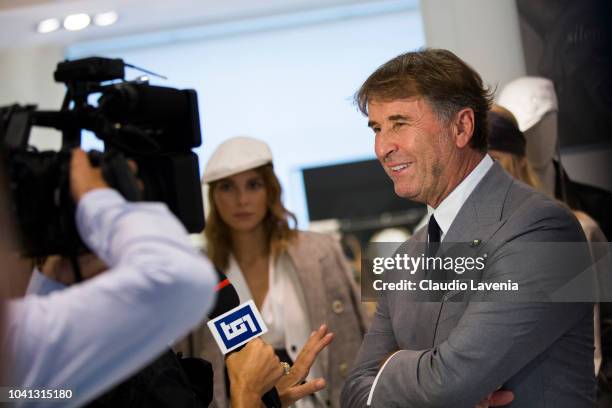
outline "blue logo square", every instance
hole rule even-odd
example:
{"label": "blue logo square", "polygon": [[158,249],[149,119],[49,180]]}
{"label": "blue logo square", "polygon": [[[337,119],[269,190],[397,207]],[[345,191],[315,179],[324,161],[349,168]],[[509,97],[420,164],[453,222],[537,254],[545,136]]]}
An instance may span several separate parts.
{"label": "blue logo square", "polygon": [[262,329],[255,314],[251,308],[251,304],[245,304],[244,306],[214,322],[215,327],[226,348],[229,349],[262,333]]}

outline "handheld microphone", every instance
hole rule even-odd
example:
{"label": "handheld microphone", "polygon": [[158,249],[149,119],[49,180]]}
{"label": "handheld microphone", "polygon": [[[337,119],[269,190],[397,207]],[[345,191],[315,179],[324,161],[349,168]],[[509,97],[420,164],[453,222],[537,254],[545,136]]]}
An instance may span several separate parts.
{"label": "handheld microphone", "polygon": [[[256,306],[252,300],[241,304],[238,294],[231,283],[224,274],[216,269],[219,281],[215,288],[217,295],[217,300],[213,309],[209,314],[208,326],[219,348],[224,355],[241,350],[247,342],[267,332],[267,328]],[[262,401],[267,408],[281,408],[281,401],[275,386],[261,397]]]}

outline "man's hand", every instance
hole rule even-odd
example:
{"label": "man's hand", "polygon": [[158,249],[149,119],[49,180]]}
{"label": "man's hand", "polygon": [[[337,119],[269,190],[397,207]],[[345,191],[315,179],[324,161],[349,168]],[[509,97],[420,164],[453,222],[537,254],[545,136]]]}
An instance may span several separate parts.
{"label": "man's hand", "polygon": [[488,395],[485,399],[484,399],[477,404],[475,408],[480,408],[499,407],[504,406],[508,404],[513,401],[514,395],[511,391],[503,390],[498,390]]}
{"label": "man's hand", "polygon": [[246,344],[244,348],[238,352],[232,353],[226,358],[226,364],[230,381],[230,390],[232,407],[237,408],[247,407],[250,408],[259,406],[261,397],[274,386],[283,374],[283,369],[273,347],[263,341],[259,337]]}
{"label": "man's hand", "polygon": [[283,407],[288,407],[298,400],[306,396],[325,388],[327,382],[322,378],[318,378],[301,384],[306,378],[314,361],[317,356],[324,348],[330,344],[333,339],[333,333],[328,333],[328,329],[326,325],[322,325],[319,329],[312,333],[308,340],[298,355],[293,365],[289,374],[282,377],[276,385]]}
{"label": "man's hand", "polygon": [[[68,286],[75,283],[75,275],[70,260],[58,255],[54,255],[47,258],[41,269],[42,274],[49,278]],[[95,255],[91,253],[87,253],[79,256],[77,260],[83,280],[89,279],[103,272],[108,269],[107,265]]]}
{"label": "man's hand", "polygon": [[101,169],[92,166],[86,153],[80,149],[73,149],[70,166],[70,180],[71,192],[74,199],[75,203],[79,202],[83,195],[92,190],[100,188],[109,188],[108,184],[104,181]]}

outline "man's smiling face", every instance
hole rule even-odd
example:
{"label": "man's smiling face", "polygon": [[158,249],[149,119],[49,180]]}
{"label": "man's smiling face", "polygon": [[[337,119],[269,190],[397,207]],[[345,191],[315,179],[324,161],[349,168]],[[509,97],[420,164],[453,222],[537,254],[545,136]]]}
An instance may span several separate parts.
{"label": "man's smiling face", "polygon": [[448,182],[447,165],[456,148],[449,128],[440,121],[428,102],[422,98],[401,99],[403,100],[386,101],[370,100],[368,104],[368,126],[372,128],[376,136],[375,147],[376,156],[393,182],[396,194],[402,197],[415,201],[431,204],[437,202],[437,197],[446,190]]}

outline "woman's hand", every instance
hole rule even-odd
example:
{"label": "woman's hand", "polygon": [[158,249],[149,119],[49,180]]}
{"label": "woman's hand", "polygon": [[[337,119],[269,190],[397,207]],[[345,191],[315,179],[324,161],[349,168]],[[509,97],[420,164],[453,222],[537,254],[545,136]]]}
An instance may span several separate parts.
{"label": "woman's hand", "polygon": [[333,333],[328,333],[328,329],[326,325],[322,325],[319,329],[313,332],[304,346],[298,355],[292,367],[289,374],[285,375],[275,384],[280,397],[283,407],[287,407],[304,397],[325,388],[326,384],[325,380],[321,378],[314,379],[302,384],[306,378],[315,359],[322,350],[330,344],[333,339]]}
{"label": "woman's hand", "polygon": [[238,352],[232,353],[226,358],[226,365],[230,381],[230,389],[232,408],[238,408],[246,407],[250,408],[259,406],[261,397],[274,386],[283,374],[283,369],[273,347],[263,341],[259,337],[246,344],[244,348]]}

